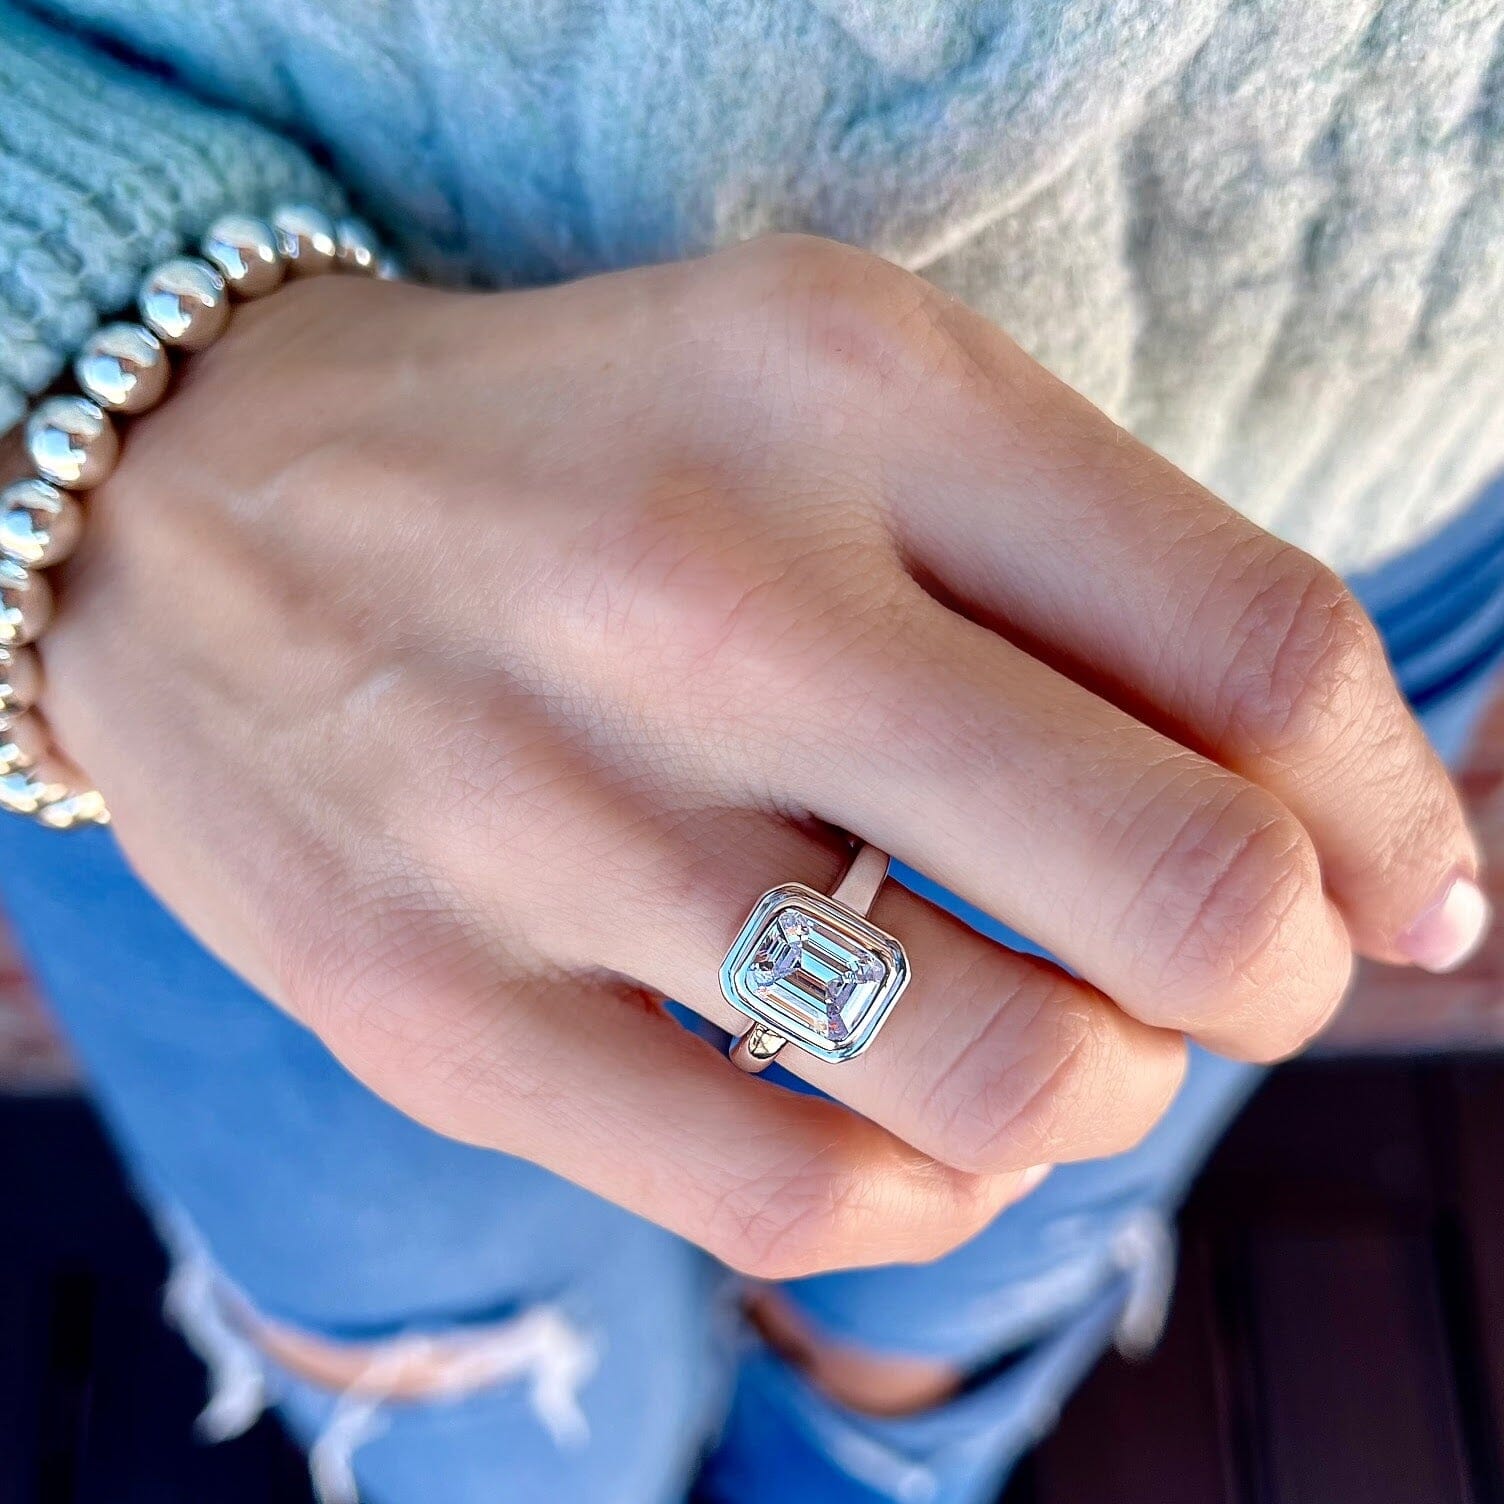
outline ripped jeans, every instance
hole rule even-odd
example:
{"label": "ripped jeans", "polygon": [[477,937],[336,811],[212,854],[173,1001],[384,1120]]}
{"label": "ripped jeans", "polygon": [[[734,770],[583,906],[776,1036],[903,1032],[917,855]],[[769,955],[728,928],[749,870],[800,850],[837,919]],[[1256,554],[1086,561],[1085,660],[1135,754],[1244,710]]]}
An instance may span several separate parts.
{"label": "ripped jeans", "polygon": [[[696,1249],[531,1165],[443,1139],[401,1116],[349,1077],[317,1040],[217,965],[135,881],[104,831],[63,838],[9,820],[0,827],[0,887],[23,947],[91,1078],[99,1103],[177,1258],[167,1308],[210,1367],[209,1435],[230,1435],[273,1402],[306,1446],[324,1500],[400,1504],[677,1504],[689,1495],[737,1504],[774,1499],[953,1504],[987,1499],[1109,1340],[1139,1350],[1153,1343],[1172,1287],[1172,1212],[1216,1137],[1259,1079],[1256,1071],[1197,1052],[1184,1088],[1163,1123],[1132,1153],[1063,1168],[981,1235],[936,1264],[821,1276],[786,1287],[817,1330],[878,1351],[948,1358],[978,1376],[956,1400],[912,1418],[876,1420],[826,1401],[741,1328],[732,1279]],[[1444,756],[1458,755],[1504,648],[1504,493],[1497,489],[1437,539],[1358,585],[1385,634],[1402,681]],[[279,1370],[235,1317],[243,1313],[369,1353],[361,1384],[336,1392]],[[396,1398],[403,1363],[442,1350],[455,1382],[420,1399]],[[966,912],[978,927],[1020,944],[986,917]]]}

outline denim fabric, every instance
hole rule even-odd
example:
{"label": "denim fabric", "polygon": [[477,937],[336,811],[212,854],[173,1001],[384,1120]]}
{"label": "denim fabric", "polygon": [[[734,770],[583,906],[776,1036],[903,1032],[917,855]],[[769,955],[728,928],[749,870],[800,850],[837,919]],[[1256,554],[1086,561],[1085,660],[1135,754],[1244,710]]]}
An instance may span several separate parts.
{"label": "denim fabric", "polygon": [[[0,826],[0,890],[25,950],[91,1078],[98,1099],[149,1201],[186,1218],[226,1276],[265,1314],[333,1337],[372,1341],[405,1333],[501,1328],[548,1309],[593,1356],[576,1376],[583,1437],[551,1428],[536,1385],[521,1377],[461,1400],[396,1406],[361,1420],[351,1446],[364,1493],[377,1504],[465,1504],[504,1497],[512,1504],[653,1504],[685,1498],[707,1449],[706,1493],[729,1504],[772,1498],[954,1504],[980,1498],[1042,1429],[1115,1328],[1130,1344],[1152,1338],[1169,1266],[1166,1221],[1220,1130],[1258,1080],[1258,1072],[1198,1052],[1185,1087],[1165,1122],[1132,1154],[1063,1168],[979,1237],[937,1264],[825,1276],[788,1287],[819,1327],[883,1349],[945,1355],[978,1370],[1013,1355],[953,1406],[900,1423],[843,1415],[733,1329],[724,1274],[687,1245],[529,1164],[447,1141],[403,1118],[347,1075],[314,1037],[247,988],[198,946],[132,876],[107,832],[62,838],[10,820]],[[1357,586],[1384,629],[1402,680],[1446,756],[1456,757],[1504,647],[1504,492],[1496,490],[1436,541]],[[310,1442],[352,1418],[339,1400],[282,1377],[280,1399],[295,1429]],[[966,911],[977,925],[1010,939],[985,917]]]}

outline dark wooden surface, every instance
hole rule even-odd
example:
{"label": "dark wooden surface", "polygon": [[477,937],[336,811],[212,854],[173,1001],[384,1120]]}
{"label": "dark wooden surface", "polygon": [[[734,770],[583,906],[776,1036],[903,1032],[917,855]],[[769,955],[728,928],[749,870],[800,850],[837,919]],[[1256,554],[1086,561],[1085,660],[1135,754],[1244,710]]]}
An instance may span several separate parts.
{"label": "dark wooden surface", "polygon": [[202,1446],[192,1436],[192,1422],[204,1398],[204,1371],[160,1319],[160,1289],[165,1273],[162,1254],[122,1182],[93,1118],[77,1098],[0,1097],[0,1504],[308,1504],[304,1463],[274,1425],[265,1422],[247,1437],[222,1447]]}
{"label": "dark wooden surface", "polygon": [[[1187,1210],[1178,1301],[1163,1345],[1147,1363],[1108,1360],[1067,1410],[1058,1431],[1025,1466],[1007,1495],[1016,1504],[1504,1504],[1504,1195],[1504,1063],[1305,1065],[1279,1073],[1235,1127]],[[162,1258],[84,1107],[67,1099],[0,1098],[0,1504],[307,1504],[300,1460],[270,1424],[220,1449],[194,1443],[190,1425],[204,1387],[200,1370],[156,1315]]]}
{"label": "dark wooden surface", "polygon": [[1009,1492],[1014,1504],[1465,1504],[1504,1501],[1500,1458],[1504,1411],[1504,1065],[1477,1060],[1466,1063],[1311,1065],[1285,1070],[1267,1086],[1229,1136],[1186,1210],[1178,1297],[1164,1343],[1151,1361],[1135,1365],[1109,1358],[1071,1404],[1060,1426]]}

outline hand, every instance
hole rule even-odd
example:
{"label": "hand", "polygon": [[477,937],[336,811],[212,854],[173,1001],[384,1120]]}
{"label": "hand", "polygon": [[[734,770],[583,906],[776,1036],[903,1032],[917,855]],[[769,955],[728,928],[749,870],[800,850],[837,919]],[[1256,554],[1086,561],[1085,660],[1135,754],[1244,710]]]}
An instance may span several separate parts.
{"label": "hand", "polygon": [[[708,258],[530,293],[480,297],[330,277],[246,307],[160,411],[133,426],[119,471],[99,493],[44,654],[58,738],[105,791],[123,847],[151,887],[222,957],[320,1036],[373,1089],[440,1132],[536,1160],[767,1277],[937,1255],[974,1232],[1029,1183],[1028,1167],[1125,1149],[1152,1125],[1177,1089],[1187,1035],[1242,1058],[1282,1056],[1318,1031],[1343,995],[1353,947],[1381,959],[1444,962],[1456,939],[1443,896],[1478,860],[1451,787],[1397,693],[1370,624],[1329,571],[1259,531],[1126,436],[985,322],[916,279],[858,251],[802,239],[769,239]],[[1080,975],[999,948],[891,882],[872,916],[907,945],[915,979],[874,1048],[838,1067],[786,1050],[782,1060],[855,1111],[746,1077],[660,1010],[663,993],[730,1027],[716,967],[755,896],[785,880],[827,889],[842,864],[839,829],[872,841],[1037,939]]]}

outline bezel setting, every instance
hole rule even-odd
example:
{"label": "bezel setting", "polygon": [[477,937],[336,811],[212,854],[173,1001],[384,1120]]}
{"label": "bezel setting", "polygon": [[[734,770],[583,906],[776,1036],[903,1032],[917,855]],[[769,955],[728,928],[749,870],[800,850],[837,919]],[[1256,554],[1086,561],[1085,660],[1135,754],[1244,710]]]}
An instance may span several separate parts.
{"label": "bezel setting", "polygon": [[728,952],[720,972],[721,991],[730,1005],[818,1058],[832,1062],[847,1061],[867,1049],[909,982],[908,961],[901,942],[842,904],[801,884],[787,884],[766,892],[756,903]]}

